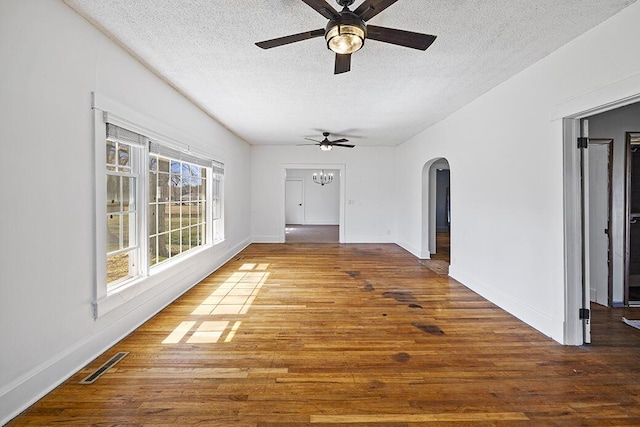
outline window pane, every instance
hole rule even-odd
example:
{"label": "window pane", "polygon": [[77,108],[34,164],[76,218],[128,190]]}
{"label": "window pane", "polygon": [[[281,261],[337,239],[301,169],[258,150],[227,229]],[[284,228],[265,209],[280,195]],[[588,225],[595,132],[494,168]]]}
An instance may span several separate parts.
{"label": "window pane", "polygon": [[169,201],[169,192],[170,188],[169,183],[169,173],[158,173],[158,180],[157,184],[159,189],[158,192],[158,197],[159,201],[163,201],[165,202]]}
{"label": "window pane", "polygon": [[131,199],[132,182],[133,178],[122,177],[122,211],[129,211],[129,206]]}
{"label": "window pane", "polygon": [[194,202],[191,212],[192,218],[192,225],[198,224],[201,222],[200,213],[200,208],[201,202]]}
{"label": "window pane", "polygon": [[157,172],[158,170],[158,157],[153,155],[150,155],[149,158],[149,171],[152,172]]}
{"label": "window pane", "polygon": [[201,201],[205,200],[206,188],[205,183],[206,185],[206,181],[202,180],[200,180],[200,182],[198,186],[198,200]]}
{"label": "window pane", "polygon": [[107,216],[107,234],[106,239],[107,249],[107,253],[121,249],[120,241],[120,231],[121,215],[117,214],[111,214]]}
{"label": "window pane", "polygon": [[190,228],[190,247],[196,247],[200,244],[199,240],[198,231],[198,227],[194,226]]}
{"label": "window pane", "polygon": [[122,248],[126,248],[129,247],[130,233],[130,227],[129,229],[130,224],[134,224],[133,218],[133,214],[127,214],[121,215],[122,221],[122,225],[121,229],[122,235]]}
{"label": "window pane", "polygon": [[169,160],[164,158],[158,157],[158,162],[159,168],[157,169],[161,172],[169,173]]}
{"label": "window pane", "polygon": [[120,176],[107,175],[107,213],[116,212],[120,212],[121,209],[120,202],[121,197],[120,192]]}
{"label": "window pane", "polygon": [[170,237],[169,233],[165,233],[158,236],[158,263],[168,258],[170,253],[170,249],[169,244],[170,242],[169,237]]}
{"label": "window pane", "polygon": [[183,228],[181,235],[181,239],[182,251],[186,251],[190,249],[191,248],[190,239],[190,228],[185,228],[184,230]]}
{"label": "window pane", "polygon": [[149,172],[148,177],[148,186],[149,202],[153,202],[151,203],[157,202],[157,189],[158,191],[157,182],[157,173],[153,172]]}
{"label": "window pane", "polygon": [[151,237],[149,240],[149,265],[154,265],[158,262],[158,258],[157,254],[158,254],[157,248],[158,238],[156,237]]}
{"label": "window pane", "polygon": [[[115,159],[116,157],[116,143],[115,143],[111,141],[107,141],[106,144],[106,164],[109,165],[115,165],[116,163]],[[108,170],[116,170],[114,169],[116,168],[112,167],[107,169]]]}
{"label": "window pane", "polygon": [[181,201],[181,175],[171,173],[170,178],[170,201]]}
{"label": "window pane", "polygon": [[183,185],[181,189],[181,196],[180,200],[181,200],[183,204],[187,204],[189,201],[189,188],[188,184],[183,181]]}
{"label": "window pane", "polygon": [[185,163],[183,163],[182,166],[182,175],[186,177],[190,177],[191,175],[191,169],[189,164]]}
{"label": "window pane", "polygon": [[161,233],[169,231],[170,219],[170,214],[169,205],[165,203],[160,203],[157,208],[158,226],[158,233]]}
{"label": "window pane", "polygon": [[128,145],[124,144],[118,144],[118,165],[126,167],[130,166],[131,162],[130,155],[130,148]]}
{"label": "window pane", "polygon": [[175,256],[179,254],[180,254],[181,250],[181,234],[179,230],[171,233],[170,234],[170,240],[171,238],[170,247],[170,256]]}
{"label": "window pane", "polygon": [[153,235],[157,234],[157,213],[158,205],[154,203],[153,203],[149,205],[148,215],[149,225],[148,229],[149,231],[149,235]]}
{"label": "window pane", "polygon": [[129,268],[130,262],[129,263],[130,252],[119,254],[107,258],[107,284],[130,276],[130,272]]}

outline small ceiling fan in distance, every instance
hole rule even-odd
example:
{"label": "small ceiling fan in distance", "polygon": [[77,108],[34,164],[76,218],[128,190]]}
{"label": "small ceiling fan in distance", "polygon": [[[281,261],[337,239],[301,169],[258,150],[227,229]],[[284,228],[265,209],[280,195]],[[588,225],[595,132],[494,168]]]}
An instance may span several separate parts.
{"label": "small ceiling fan in distance", "polygon": [[354,148],[355,145],[348,144],[344,144],[344,142],[348,142],[349,140],[344,138],[333,141],[330,141],[328,138],[330,134],[329,132],[323,132],[324,139],[322,141],[318,141],[310,138],[304,138],[308,140],[316,143],[314,144],[297,144],[300,146],[315,145],[320,146],[321,151],[330,151],[333,147]]}
{"label": "small ceiling fan in distance", "polygon": [[350,71],[351,61],[351,54],[361,49],[366,39],[374,40],[425,51],[435,41],[436,36],[396,29],[370,25],[365,23],[399,0],[366,0],[352,12],[349,8],[355,0],[335,0],[343,8],[339,13],[324,0],[301,0],[329,20],[327,27],[255,43],[259,48],[268,49],[322,36],[324,36],[328,48],[336,53],[334,75]]}

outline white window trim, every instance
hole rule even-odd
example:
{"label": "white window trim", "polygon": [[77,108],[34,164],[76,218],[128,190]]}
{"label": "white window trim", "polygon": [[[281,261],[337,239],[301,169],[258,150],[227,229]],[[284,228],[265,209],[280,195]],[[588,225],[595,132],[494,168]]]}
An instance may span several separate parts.
{"label": "white window trim", "polygon": [[[151,289],[156,289],[161,281],[161,276],[166,276],[177,264],[188,263],[190,259],[224,240],[214,242],[213,223],[211,209],[208,209],[209,232],[208,243],[199,248],[189,251],[150,269],[148,265],[148,250],[141,251],[141,260],[144,273],[107,292],[106,275],[106,217],[106,152],[105,148],[106,132],[106,122],[111,123],[146,136],[177,150],[187,149],[196,156],[213,159],[224,164],[224,156],[219,153],[211,154],[192,150],[190,145],[182,144],[175,139],[150,130],[146,126],[165,131],[170,134],[178,134],[180,139],[188,143],[204,147],[203,143],[184,136],[162,124],[128,108],[117,102],[93,91],[92,96],[92,108],[94,112],[94,138],[95,206],[95,276],[94,296],[92,302],[94,317],[96,319],[114,310]],[[140,206],[139,223],[144,228],[147,223],[147,213],[148,197],[146,189],[148,172],[148,161],[144,161],[139,185],[142,189],[138,202]],[[148,146],[142,149],[142,159],[148,159]],[[130,117],[130,120],[122,117]]]}
{"label": "white window trim", "polygon": [[[131,163],[132,173],[113,172],[105,171],[105,180],[107,175],[129,177],[133,177],[136,179],[135,192],[136,197],[135,202],[135,222],[134,226],[135,233],[129,235],[129,240],[133,239],[134,244],[127,248],[123,248],[111,253],[122,253],[131,251],[134,255],[134,261],[137,265],[137,274],[131,278],[125,278],[115,282],[112,288],[107,292],[112,292],[119,287],[123,286],[135,279],[146,274],[145,265],[145,251],[141,250],[142,246],[141,237],[141,231],[145,224],[146,209],[143,203],[146,195],[144,191],[144,178],[148,172],[144,170],[149,166],[145,160],[144,146],[129,145],[131,152],[136,154],[132,156]],[[106,212],[104,218],[109,214]],[[104,152],[105,145],[102,145]],[[107,186],[103,184],[103,189]],[[103,201],[106,201],[106,196]]]}

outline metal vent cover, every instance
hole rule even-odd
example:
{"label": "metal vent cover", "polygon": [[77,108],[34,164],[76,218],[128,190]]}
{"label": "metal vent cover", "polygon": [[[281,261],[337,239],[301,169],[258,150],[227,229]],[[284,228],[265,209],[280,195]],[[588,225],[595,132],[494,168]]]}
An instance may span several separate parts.
{"label": "metal vent cover", "polygon": [[112,367],[120,361],[130,353],[128,352],[118,352],[96,370],[81,381],[80,380],[79,384],[92,384],[101,376],[105,373]]}

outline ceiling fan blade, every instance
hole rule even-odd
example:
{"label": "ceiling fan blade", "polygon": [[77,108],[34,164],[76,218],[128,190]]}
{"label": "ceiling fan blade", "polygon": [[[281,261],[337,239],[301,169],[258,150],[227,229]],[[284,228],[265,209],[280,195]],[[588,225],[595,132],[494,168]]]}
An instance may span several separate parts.
{"label": "ceiling fan blade", "polygon": [[[322,141],[318,141],[310,138],[303,138],[310,141],[313,141],[317,143],[322,143]],[[312,145],[310,144],[304,144],[307,145]]]}
{"label": "ceiling fan blade", "polygon": [[282,37],[274,39],[254,43],[259,47],[263,49],[268,49],[288,44],[305,40],[322,36],[324,36],[325,30],[323,29],[316,29],[318,30],[309,31],[292,35]]}
{"label": "ceiling fan blade", "polygon": [[340,54],[336,54],[335,66],[334,70],[334,74],[339,74],[344,73],[350,71],[351,59],[351,54],[346,54],[344,55]]}
{"label": "ceiling fan blade", "polygon": [[323,16],[328,19],[335,19],[340,16],[337,11],[324,0],[301,0],[305,3],[311,7]]}
{"label": "ceiling fan blade", "polygon": [[343,139],[339,139],[334,141],[328,141],[333,144],[338,143],[348,142],[350,140],[346,139],[342,138]]}
{"label": "ceiling fan blade", "polygon": [[365,21],[369,20],[396,2],[398,0],[366,0],[353,12]]}
{"label": "ceiling fan blade", "polygon": [[316,146],[321,144],[298,144],[295,146]]}
{"label": "ceiling fan blade", "polygon": [[337,143],[339,144],[331,144],[331,145],[339,147],[352,148],[356,147],[354,146],[356,145],[346,144],[341,144]]}
{"label": "ceiling fan blade", "polygon": [[435,41],[436,36],[402,30],[368,25],[367,28],[367,38],[370,39],[402,46],[420,50],[425,50]]}

